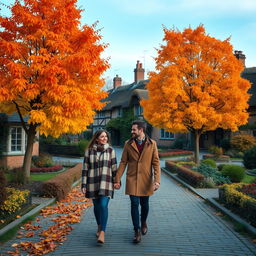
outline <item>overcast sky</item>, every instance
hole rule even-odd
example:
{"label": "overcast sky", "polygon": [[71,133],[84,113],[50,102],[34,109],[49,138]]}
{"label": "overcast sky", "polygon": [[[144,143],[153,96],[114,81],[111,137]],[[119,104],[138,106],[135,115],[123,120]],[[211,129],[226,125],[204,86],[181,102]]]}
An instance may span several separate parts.
{"label": "overcast sky", "polygon": [[[154,69],[154,62],[153,58],[156,54],[155,48],[159,48],[163,37],[163,25],[168,28],[177,27],[180,31],[189,26],[195,29],[200,23],[204,25],[207,33],[216,38],[223,40],[231,36],[231,42],[235,50],[242,50],[246,57],[246,67],[256,66],[256,0],[153,0],[78,0],[78,7],[84,9],[82,20],[82,24],[92,24],[96,21],[99,21],[98,28],[102,28],[103,41],[109,44],[104,56],[112,58],[110,60],[111,67],[104,75],[108,80],[112,79],[117,74],[122,77],[124,84],[133,82],[134,78],[134,70],[137,60],[141,61],[147,72]],[[3,3],[14,2],[11,0],[0,0]]]}

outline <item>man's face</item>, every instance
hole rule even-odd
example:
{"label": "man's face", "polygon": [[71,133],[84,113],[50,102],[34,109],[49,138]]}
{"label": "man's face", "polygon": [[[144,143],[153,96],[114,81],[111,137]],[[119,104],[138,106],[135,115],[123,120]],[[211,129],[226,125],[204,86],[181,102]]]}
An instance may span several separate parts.
{"label": "man's face", "polygon": [[137,138],[142,134],[143,130],[144,129],[138,129],[137,123],[136,125],[132,125],[131,131],[132,135],[132,138]]}

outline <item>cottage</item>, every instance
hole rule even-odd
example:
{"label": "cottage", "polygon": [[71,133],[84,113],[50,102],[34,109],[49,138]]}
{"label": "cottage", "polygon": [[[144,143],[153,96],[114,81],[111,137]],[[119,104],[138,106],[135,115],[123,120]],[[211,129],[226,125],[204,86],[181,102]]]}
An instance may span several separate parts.
{"label": "cottage", "polygon": [[[109,95],[105,100],[107,104],[102,110],[98,112],[94,119],[94,122],[92,126],[94,132],[99,129],[105,128],[107,124],[111,119],[116,118],[122,116],[124,110],[129,108],[133,109],[134,115],[138,117],[138,119],[143,118],[143,109],[140,105],[140,100],[148,98],[148,92],[146,86],[149,81],[144,79],[144,75],[145,71],[141,64],[138,60],[136,66],[134,70],[134,82],[130,84],[126,85],[122,85],[122,79],[117,74],[113,81],[113,88],[108,91]],[[184,135],[180,134],[176,134],[154,127],[152,127],[150,136],[155,140],[159,146],[170,146],[174,143],[175,139],[181,136],[190,136],[187,134]],[[113,144],[118,145],[120,144],[120,135],[118,132],[112,135]]]}

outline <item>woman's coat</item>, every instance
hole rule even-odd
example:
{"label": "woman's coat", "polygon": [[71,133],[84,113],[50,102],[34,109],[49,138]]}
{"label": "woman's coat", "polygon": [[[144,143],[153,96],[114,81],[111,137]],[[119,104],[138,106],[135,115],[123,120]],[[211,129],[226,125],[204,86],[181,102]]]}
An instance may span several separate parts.
{"label": "woman's coat", "polygon": [[117,168],[117,162],[115,153],[114,149],[107,144],[103,146],[105,146],[103,151],[99,154],[97,154],[97,146],[95,145],[91,148],[86,150],[85,153],[82,172],[82,188],[86,188],[86,192],[85,197],[88,198],[96,198],[101,195],[104,196],[109,196],[113,198],[114,189],[113,186],[114,178],[116,174]]}

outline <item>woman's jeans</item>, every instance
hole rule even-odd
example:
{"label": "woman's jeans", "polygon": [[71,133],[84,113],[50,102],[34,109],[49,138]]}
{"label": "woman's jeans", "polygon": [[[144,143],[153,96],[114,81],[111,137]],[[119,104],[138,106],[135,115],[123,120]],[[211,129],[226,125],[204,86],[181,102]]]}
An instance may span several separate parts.
{"label": "woman's jeans", "polygon": [[97,224],[101,226],[101,230],[99,231],[104,231],[105,233],[108,217],[108,205],[110,198],[106,196],[100,196],[99,198],[95,199],[93,199],[94,210],[94,214],[96,219]]}
{"label": "woman's jeans", "polygon": [[131,213],[134,230],[136,230],[140,229],[140,221],[139,208],[139,204],[141,207],[141,223],[145,223],[148,215],[149,209],[149,196],[136,196],[130,195],[131,207]]}

